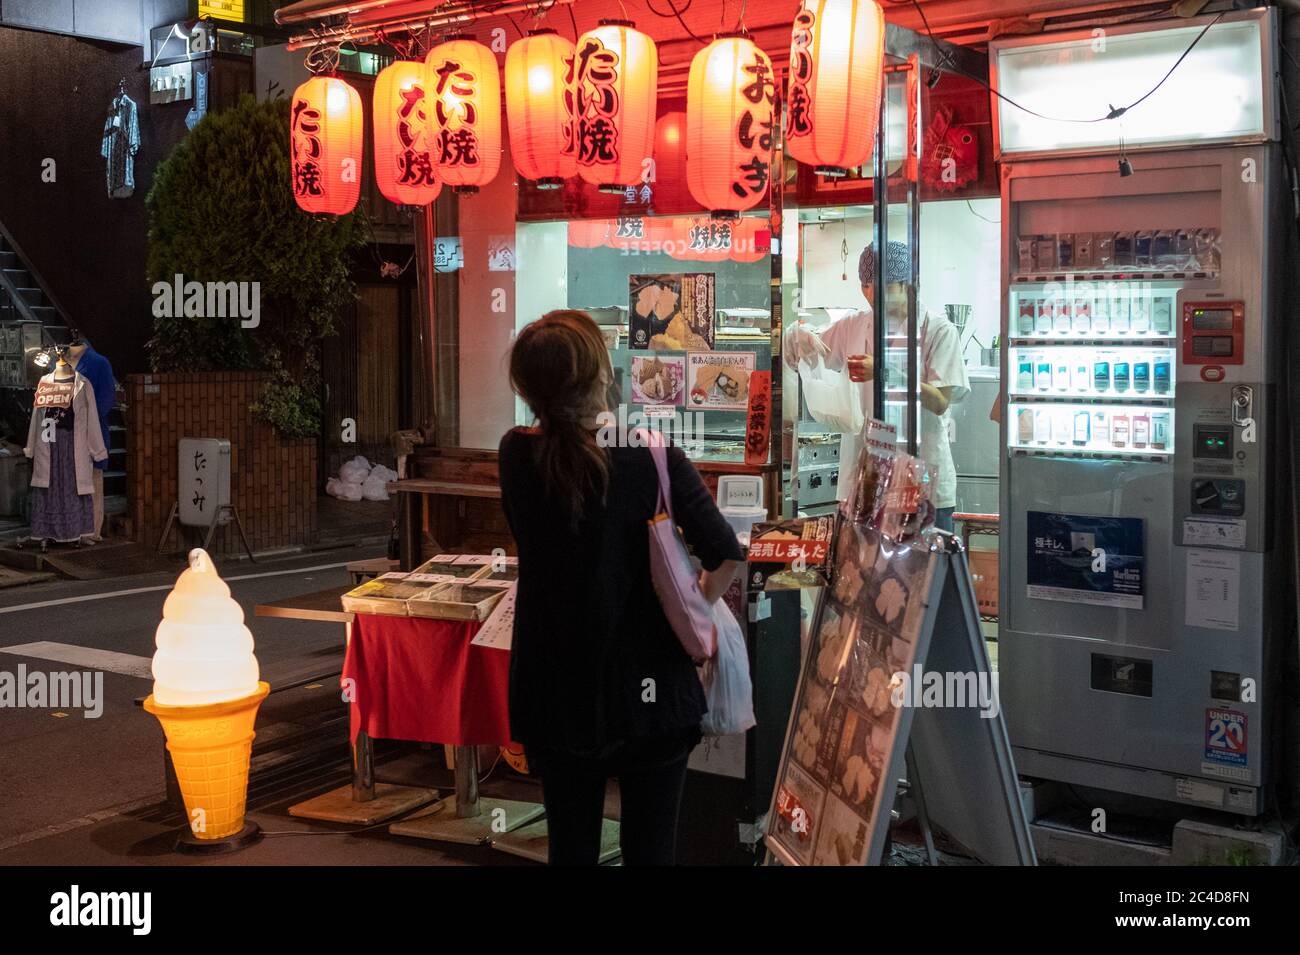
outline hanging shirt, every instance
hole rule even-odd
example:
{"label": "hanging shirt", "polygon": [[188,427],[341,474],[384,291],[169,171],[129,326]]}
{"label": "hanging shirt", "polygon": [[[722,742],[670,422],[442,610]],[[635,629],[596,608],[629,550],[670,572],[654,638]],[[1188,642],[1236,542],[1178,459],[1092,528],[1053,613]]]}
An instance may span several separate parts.
{"label": "hanging shirt", "polygon": [[139,149],[140,137],[136,103],[121,92],[112,102],[104,126],[101,145],[101,156],[106,159],[106,182],[109,196],[113,198],[129,198],[134,192],[134,158]]}
{"label": "hanging shirt", "polygon": [[[949,404],[960,401],[969,393],[970,385],[960,347],[960,332],[943,313],[933,314],[922,304],[918,303],[920,318],[920,381],[940,389],[950,388]],[[948,409],[940,416],[921,406],[918,455],[935,470],[931,503],[937,508],[956,507],[956,473],[950,445],[955,439],[955,429]],[[844,370],[848,356],[873,353],[874,319],[869,307],[832,322],[819,336],[829,352],[824,359],[826,366],[836,371]],[[844,435],[841,440],[841,487],[846,488],[845,469],[854,466],[859,448],[857,436]],[[872,384],[853,383],[858,388],[865,416],[871,417]],[[877,357],[875,364],[876,374],[883,374],[884,362]]]}

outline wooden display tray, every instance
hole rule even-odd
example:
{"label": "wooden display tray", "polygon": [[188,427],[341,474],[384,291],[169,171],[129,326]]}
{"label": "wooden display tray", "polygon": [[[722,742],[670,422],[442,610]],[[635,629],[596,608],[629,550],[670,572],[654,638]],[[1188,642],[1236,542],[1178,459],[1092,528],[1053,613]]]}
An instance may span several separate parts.
{"label": "wooden display tray", "polygon": [[365,582],[341,596],[342,607],[349,612],[408,617],[407,602],[409,598],[429,589],[430,584],[406,583],[405,574],[396,573],[382,575]]}
{"label": "wooden display tray", "polygon": [[[341,596],[342,606],[347,612],[464,621],[481,621],[486,619],[502,595],[517,578],[517,565],[510,565],[500,571],[494,571],[490,558],[481,556],[482,562],[452,562],[444,557],[425,562],[408,574],[388,573],[365,582]],[[481,555],[454,555],[479,558]]]}
{"label": "wooden display tray", "polygon": [[445,584],[433,588],[424,595],[407,600],[407,611],[409,616],[451,620],[482,621],[488,617],[508,588],[500,585],[470,583]]}

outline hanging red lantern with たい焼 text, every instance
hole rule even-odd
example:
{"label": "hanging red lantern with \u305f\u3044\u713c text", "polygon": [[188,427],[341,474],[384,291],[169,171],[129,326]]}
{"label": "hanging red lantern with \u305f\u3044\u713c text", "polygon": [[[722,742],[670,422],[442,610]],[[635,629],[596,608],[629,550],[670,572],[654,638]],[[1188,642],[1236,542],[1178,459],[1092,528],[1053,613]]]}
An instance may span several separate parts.
{"label": "hanging red lantern with \u305f\u3044\u713c text", "polygon": [[442,189],[430,152],[433,136],[431,117],[425,101],[425,67],[421,61],[397,61],[380,72],[376,78],[373,99],[373,130],[375,179],[381,193],[392,202],[407,205],[425,205],[434,201]]}
{"label": "hanging red lantern with \u305f\u3044\u713c text", "polygon": [[655,41],[635,28],[631,21],[602,20],[598,26],[580,36],[575,48],[571,112],[573,116],[578,172],[583,180],[597,186],[602,192],[623,193],[629,186],[641,185],[643,172],[652,161],[657,103],[658,63]]}
{"label": "hanging red lantern with \u305f\u3044\u713c text", "polygon": [[363,147],[363,112],[359,93],[348,84],[337,77],[315,76],[295,89],[290,108],[290,152],[293,193],[297,204],[307,212],[345,215],[354,209],[359,197]]}
{"label": "hanging red lantern with \u305f\u3044\u713c text", "polygon": [[787,91],[785,131],[786,152],[800,162],[814,167],[819,175],[840,176],[868,161],[874,147],[883,82],[884,20],[880,6],[873,0],[805,0],[793,23]]}
{"label": "hanging red lantern with \u305f\u3044\u713c text", "polygon": [[744,35],[718,38],[695,55],[689,72],[686,149],[688,186],[694,199],[716,216],[733,216],[758,204],[767,194],[770,176],[775,100],[775,80],[769,57]]}
{"label": "hanging red lantern with \u305f\u3044\u713c text", "polygon": [[488,47],[470,38],[457,36],[449,39],[430,50],[425,60],[427,97],[431,104],[434,120],[433,154],[440,179],[461,193],[472,193],[493,180],[500,168],[502,146],[501,129],[501,85],[495,56]]}
{"label": "hanging red lantern with \u305f\u3044\u713c text", "polygon": [[544,189],[558,188],[564,180],[576,175],[576,154],[572,116],[570,112],[574,45],[551,29],[530,31],[528,36],[511,45],[507,52],[504,71],[506,106],[512,161],[519,175]]}

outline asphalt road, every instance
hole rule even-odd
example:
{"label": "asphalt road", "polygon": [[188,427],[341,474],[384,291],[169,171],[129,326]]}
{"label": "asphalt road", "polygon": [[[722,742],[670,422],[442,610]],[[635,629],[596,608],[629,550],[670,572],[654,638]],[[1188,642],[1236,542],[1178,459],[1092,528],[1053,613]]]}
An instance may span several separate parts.
{"label": "asphalt road", "polygon": [[[90,718],[84,708],[0,706],[0,848],[71,825],[103,810],[161,799],[163,792],[163,736],[157,721],[133,702],[150,693],[149,663],[163,603],[176,577],[172,573],[85,582],[59,581],[0,591],[0,704],[5,681],[14,682],[23,666],[26,673],[90,673],[92,682],[102,673],[102,713]],[[228,565],[222,571],[252,630],[263,674],[312,664],[313,657],[328,660],[343,641],[343,625],[254,617],[255,605],[348,583],[347,561],[380,556],[380,549],[372,546],[319,552],[281,560]],[[302,693],[318,693],[324,706],[338,700],[337,684],[268,698],[259,716],[259,726],[276,721],[278,708],[302,707]]]}

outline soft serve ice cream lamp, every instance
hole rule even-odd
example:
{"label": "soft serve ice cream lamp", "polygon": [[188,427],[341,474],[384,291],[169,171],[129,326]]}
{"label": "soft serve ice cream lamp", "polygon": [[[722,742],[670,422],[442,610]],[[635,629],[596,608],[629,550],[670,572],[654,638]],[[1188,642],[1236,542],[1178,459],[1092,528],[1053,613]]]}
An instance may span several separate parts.
{"label": "soft serve ice cream lamp", "polygon": [[190,567],[183,572],[165,602],[152,664],[155,687],[143,706],[161,722],[189,819],[190,832],[181,837],[178,850],[220,852],[242,847],[261,837],[257,824],[246,824],[244,819],[251,748],[257,711],[270,686],[260,680],[252,635],[245,625],[242,608],[234,601],[205,550],[195,549],[189,555]]}

